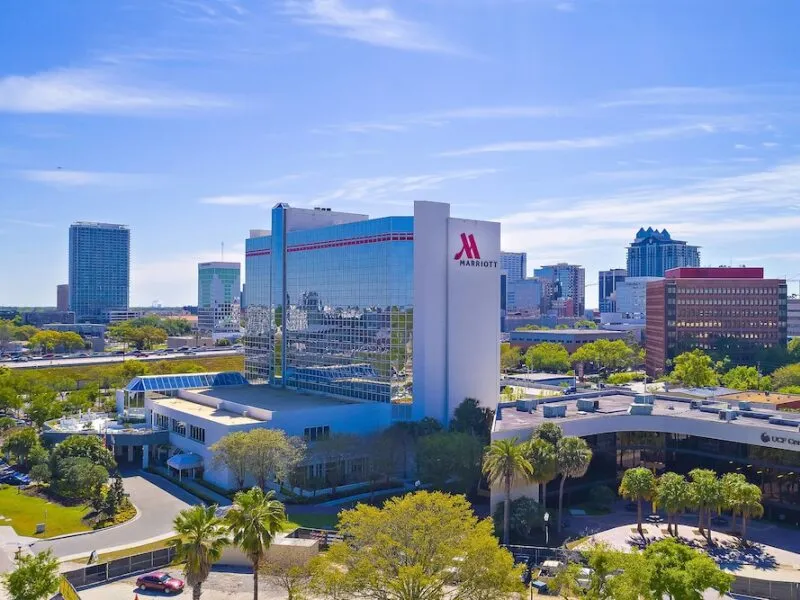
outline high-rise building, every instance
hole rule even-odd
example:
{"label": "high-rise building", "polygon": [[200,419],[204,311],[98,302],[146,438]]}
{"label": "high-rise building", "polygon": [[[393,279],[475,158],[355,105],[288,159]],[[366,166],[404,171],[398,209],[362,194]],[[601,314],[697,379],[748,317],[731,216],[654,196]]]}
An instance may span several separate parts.
{"label": "high-rise building", "polygon": [[198,264],[198,329],[205,333],[225,333],[238,332],[240,328],[240,310],[241,288],[240,280],[241,266],[239,262],[205,262]]}
{"label": "high-rise building", "polygon": [[539,313],[541,309],[542,299],[542,282],[535,278],[530,278],[507,283],[506,291],[506,307],[508,312],[518,312]]}
{"label": "high-rise building", "polygon": [[800,338],[800,298],[792,298],[788,300],[787,323],[787,333],[789,337],[796,337]]}
{"label": "high-rise building", "polygon": [[583,317],[585,308],[585,269],[578,265],[572,265],[565,263],[559,263],[554,265],[546,265],[534,271],[535,278],[551,283],[552,295],[549,303],[551,308],[561,317]]}
{"label": "high-rise building", "polygon": [[785,346],[787,342],[787,289],[785,280],[763,279],[763,268],[680,268],[667,271],[665,279],[649,282],[647,286],[646,337],[646,367],[649,374],[657,376],[665,373],[667,362],[683,352],[698,348],[707,351],[714,350],[730,357],[734,364],[755,364],[759,352],[772,347]]}
{"label": "high-rise building", "polygon": [[57,297],[56,310],[60,312],[65,312],[69,311],[69,284],[61,284],[57,286]]}
{"label": "high-rise building", "polygon": [[506,270],[509,283],[527,278],[527,254],[523,252],[501,252],[501,269]]}
{"label": "high-rise building", "polygon": [[643,317],[646,313],[646,302],[647,284],[651,281],[657,281],[663,279],[658,277],[626,277],[625,280],[617,284],[615,304],[615,312],[628,317]]}
{"label": "high-rise building", "polygon": [[599,272],[598,282],[599,310],[602,313],[607,313],[616,312],[616,294],[619,284],[625,280],[627,275],[627,270],[618,268]]}
{"label": "high-rise building", "polygon": [[273,208],[271,234],[249,238],[246,243],[247,298],[247,324],[245,338],[245,373],[250,381],[265,381],[278,386],[391,405],[392,418],[403,420],[432,417],[445,423],[464,398],[476,398],[483,406],[496,406],[499,388],[500,284],[500,224],[452,218],[447,203],[415,202],[414,215],[370,219],[364,215],[295,208],[280,203]]}
{"label": "high-rise building", "polygon": [[667,270],[682,267],[700,267],[700,256],[698,247],[689,245],[685,241],[673,240],[667,230],[660,231],[650,228],[646,230],[642,228],[637,232],[635,240],[629,245],[627,252],[627,277],[663,277]]}
{"label": "high-rise building", "polygon": [[126,310],[129,306],[130,252],[130,231],[127,226],[112,224],[85,222],[78,222],[71,225],[69,233],[69,307],[76,315],[77,322],[102,322],[103,313],[112,310]]}

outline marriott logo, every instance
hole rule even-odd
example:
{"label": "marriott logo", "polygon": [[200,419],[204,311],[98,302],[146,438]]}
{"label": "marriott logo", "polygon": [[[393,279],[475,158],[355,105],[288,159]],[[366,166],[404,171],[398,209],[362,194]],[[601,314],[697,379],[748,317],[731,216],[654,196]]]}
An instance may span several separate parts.
{"label": "marriott logo", "polygon": [[454,260],[458,261],[460,266],[478,267],[487,268],[497,268],[499,261],[487,260],[482,260],[479,249],[473,234],[461,233],[460,236],[461,244],[461,248],[454,256]]}

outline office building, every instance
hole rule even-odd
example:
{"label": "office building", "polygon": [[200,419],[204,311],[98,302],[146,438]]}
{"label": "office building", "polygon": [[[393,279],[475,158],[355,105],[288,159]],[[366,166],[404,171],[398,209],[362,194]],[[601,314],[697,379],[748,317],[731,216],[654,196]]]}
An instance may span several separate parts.
{"label": "office building", "polygon": [[241,285],[240,281],[241,265],[236,262],[205,262],[198,265],[198,329],[205,333],[238,333],[241,327],[240,322],[240,311]]}
{"label": "office building", "polygon": [[102,322],[112,324],[140,318],[144,315],[144,311],[140,310],[124,309],[116,309],[112,310],[105,310],[102,314]]}
{"label": "office building", "polygon": [[23,324],[30,325],[40,328],[47,324],[74,324],[76,321],[74,312],[70,311],[58,311],[47,310],[43,311],[31,311],[22,313]]}
{"label": "office building", "polygon": [[492,408],[498,397],[500,314],[500,227],[498,223],[451,218],[447,203],[415,202],[414,215],[371,219],[364,215],[295,208],[282,203],[273,208],[271,234],[248,238],[246,245],[248,319],[244,338],[246,375],[251,382],[267,382],[274,386],[369,402],[387,408],[390,418],[407,420],[431,417],[446,423],[456,406],[469,396]]}
{"label": "office building", "polygon": [[130,232],[127,226],[101,223],[78,222],[71,225],[69,233],[69,305],[79,322],[99,322],[103,320],[103,313],[110,310],[126,310],[129,304],[130,256]]}
{"label": "office building", "polygon": [[660,231],[650,228],[646,229],[640,228],[634,240],[627,249],[627,277],[663,277],[667,270],[682,267],[700,267],[700,256],[698,247],[689,245],[685,241],[673,240],[667,230]]}
{"label": "office building", "polygon": [[787,333],[789,337],[800,337],[800,298],[793,298],[788,299],[787,320]]}
{"label": "office building", "polygon": [[513,282],[526,279],[527,275],[527,254],[523,252],[501,252],[501,258],[500,262],[502,270],[506,271],[508,275],[508,282]]}
{"label": "office building", "polygon": [[69,311],[69,284],[61,284],[57,286],[57,297],[56,310],[59,312],[65,312]]}
{"label": "office building", "polygon": [[547,265],[535,270],[533,274],[536,278],[549,283],[551,292],[547,308],[554,311],[558,317],[583,317],[585,309],[585,269],[578,265],[572,265],[565,263],[559,263],[555,265]]}
{"label": "office building", "polygon": [[600,340],[625,340],[627,336],[625,332],[619,331],[596,329],[554,329],[550,330],[514,330],[509,333],[509,341],[512,346],[521,348],[523,353],[531,346],[546,342],[561,344],[571,353],[583,345]]}
{"label": "office building", "polygon": [[667,271],[665,279],[649,282],[647,286],[646,335],[646,368],[649,375],[660,376],[666,372],[667,362],[683,352],[698,348],[707,351],[720,349],[736,364],[755,364],[758,352],[766,348],[787,345],[787,289],[785,280],[763,278],[763,268],[680,268]]}
{"label": "office building", "polygon": [[659,277],[626,277],[625,280],[617,284],[615,303],[615,312],[628,317],[637,318],[642,317],[646,314],[646,302],[647,284],[651,281],[657,281],[663,278]]}
{"label": "office building", "polygon": [[537,279],[531,278],[514,281],[509,281],[506,286],[506,308],[507,312],[514,312],[528,314],[538,315],[541,309],[543,297],[542,290],[542,283]]}
{"label": "office building", "polygon": [[[625,469],[646,466],[658,476],[671,471],[686,475],[694,468],[707,468],[719,473],[738,472],[761,488],[767,517],[795,523],[800,517],[800,494],[797,483],[797,466],[800,462],[800,439],[797,415],[778,410],[766,403],[737,399],[737,395],[723,396],[702,401],[677,393],[662,393],[638,396],[631,392],[599,391],[586,398],[542,397],[518,403],[503,403],[498,407],[491,435],[492,441],[504,439],[528,440],[536,428],[548,422],[560,425],[564,435],[584,438],[593,451],[591,464],[583,477],[566,481],[565,492],[573,503],[585,501],[594,488],[603,485],[615,488]],[[538,485],[519,481],[512,487],[512,498],[523,496],[538,498]],[[493,508],[504,498],[503,486],[493,486],[491,498]],[[558,495],[558,485],[548,485],[548,506],[554,506]]]}
{"label": "office building", "polygon": [[627,272],[625,269],[611,269],[604,271],[600,271],[598,279],[599,310],[601,313],[608,312],[617,312],[616,305],[616,294],[619,284],[626,280]]}

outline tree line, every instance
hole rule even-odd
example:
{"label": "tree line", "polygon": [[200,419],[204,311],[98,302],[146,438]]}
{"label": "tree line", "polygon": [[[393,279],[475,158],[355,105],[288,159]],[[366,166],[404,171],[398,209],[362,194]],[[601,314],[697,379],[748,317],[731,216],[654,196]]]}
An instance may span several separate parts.
{"label": "tree line", "polygon": [[501,344],[501,371],[511,371],[518,368],[523,364],[532,371],[566,373],[579,364],[586,370],[606,375],[640,366],[644,361],[644,354],[642,349],[634,344],[629,344],[622,340],[599,340],[582,345],[570,354],[563,344],[552,342],[544,342],[530,346],[523,355],[520,348],[507,343]]}

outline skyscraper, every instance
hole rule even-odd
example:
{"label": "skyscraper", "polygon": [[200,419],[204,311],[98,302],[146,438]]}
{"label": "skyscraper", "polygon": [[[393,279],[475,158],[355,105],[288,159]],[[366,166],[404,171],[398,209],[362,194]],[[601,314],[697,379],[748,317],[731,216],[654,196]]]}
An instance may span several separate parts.
{"label": "skyscraper", "polygon": [[557,312],[558,316],[571,317],[583,317],[585,308],[585,269],[578,265],[572,265],[565,263],[559,263],[554,265],[546,265],[534,271],[534,276],[539,279],[552,284],[552,298],[551,307]]}
{"label": "skyscraper", "polygon": [[200,331],[212,333],[231,332],[238,332],[240,328],[240,299],[241,289],[240,280],[241,264],[236,262],[207,262],[198,264],[198,327]]}
{"label": "skyscraper", "polygon": [[627,273],[626,269],[612,269],[599,272],[598,283],[599,309],[601,313],[607,313],[616,312],[616,293],[618,285],[626,279]]}
{"label": "skyscraper", "polygon": [[71,225],[69,232],[69,298],[70,310],[74,311],[78,322],[99,322],[103,320],[103,313],[110,310],[123,310],[129,308],[130,254],[130,230],[125,225],[85,222],[77,222]]}
{"label": "skyscraper", "polygon": [[523,252],[501,252],[500,262],[501,264],[501,269],[507,271],[507,282],[510,283],[527,278],[527,254]]}
{"label": "skyscraper", "polygon": [[627,251],[627,277],[663,277],[666,271],[673,268],[686,267],[700,267],[699,247],[688,245],[686,241],[673,240],[667,230],[660,231],[649,227],[646,231],[643,227],[637,232],[635,240],[631,243]]}
{"label": "skyscraper", "polygon": [[57,311],[64,312],[69,311],[69,284],[61,284],[57,286],[57,300],[56,307]]}

